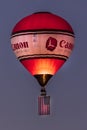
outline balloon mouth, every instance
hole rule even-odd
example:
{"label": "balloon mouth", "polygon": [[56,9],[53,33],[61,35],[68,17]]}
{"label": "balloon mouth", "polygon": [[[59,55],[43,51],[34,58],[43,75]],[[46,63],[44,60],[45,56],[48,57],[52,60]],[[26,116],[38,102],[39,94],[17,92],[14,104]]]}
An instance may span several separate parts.
{"label": "balloon mouth", "polygon": [[33,76],[37,79],[37,80],[40,85],[44,87],[53,75],[49,74],[37,74]]}

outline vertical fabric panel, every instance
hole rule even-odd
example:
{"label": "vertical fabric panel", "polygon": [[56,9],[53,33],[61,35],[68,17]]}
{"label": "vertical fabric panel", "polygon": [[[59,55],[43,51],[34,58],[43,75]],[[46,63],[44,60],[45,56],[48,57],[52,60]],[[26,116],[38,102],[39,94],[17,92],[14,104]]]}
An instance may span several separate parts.
{"label": "vertical fabric panel", "polygon": [[39,96],[38,99],[38,114],[41,115],[49,115],[50,113],[50,96]]}

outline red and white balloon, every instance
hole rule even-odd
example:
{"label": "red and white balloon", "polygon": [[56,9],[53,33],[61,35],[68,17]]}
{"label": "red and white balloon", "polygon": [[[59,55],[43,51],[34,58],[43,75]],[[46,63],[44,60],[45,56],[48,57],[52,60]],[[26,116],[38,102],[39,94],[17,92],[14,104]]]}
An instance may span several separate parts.
{"label": "red and white balloon", "polygon": [[[72,28],[68,22],[59,16],[56,15],[48,12],[38,12],[36,13],[35,13],[25,17],[17,23],[13,29],[11,36],[11,42],[12,48],[16,56],[27,70],[37,79],[42,88],[46,85],[49,80],[62,66],[69,57],[74,47],[74,33]],[[41,92],[44,93],[44,90]]]}

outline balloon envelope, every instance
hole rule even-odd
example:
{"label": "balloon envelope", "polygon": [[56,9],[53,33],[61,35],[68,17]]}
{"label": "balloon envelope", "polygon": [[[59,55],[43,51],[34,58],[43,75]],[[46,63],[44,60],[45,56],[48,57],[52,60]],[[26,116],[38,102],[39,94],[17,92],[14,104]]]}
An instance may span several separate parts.
{"label": "balloon envelope", "polygon": [[12,32],[11,37],[11,42],[12,48],[15,54],[20,61],[23,65],[38,81],[41,86],[45,86],[49,80],[61,67],[69,57],[73,49],[74,45],[74,33],[72,28],[68,22],[59,16],[56,15],[48,12],[39,12],[31,15],[27,16],[18,22],[15,26]]}

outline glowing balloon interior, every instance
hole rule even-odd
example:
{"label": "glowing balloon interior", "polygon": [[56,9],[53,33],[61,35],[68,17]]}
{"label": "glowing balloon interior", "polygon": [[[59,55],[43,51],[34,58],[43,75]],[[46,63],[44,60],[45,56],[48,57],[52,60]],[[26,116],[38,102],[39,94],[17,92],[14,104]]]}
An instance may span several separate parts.
{"label": "glowing balloon interior", "polygon": [[11,42],[12,48],[16,56],[23,65],[37,80],[41,86],[41,95],[38,99],[39,105],[39,114],[41,115],[45,115],[50,114],[50,104],[49,100],[50,100],[49,96],[46,95],[46,91],[45,87],[50,78],[57,72],[69,57],[73,49],[74,45],[74,33],[72,28],[68,22],[59,16],[56,15],[48,12],[38,12],[27,16],[18,22],[15,26],[12,32],[11,37]]}

